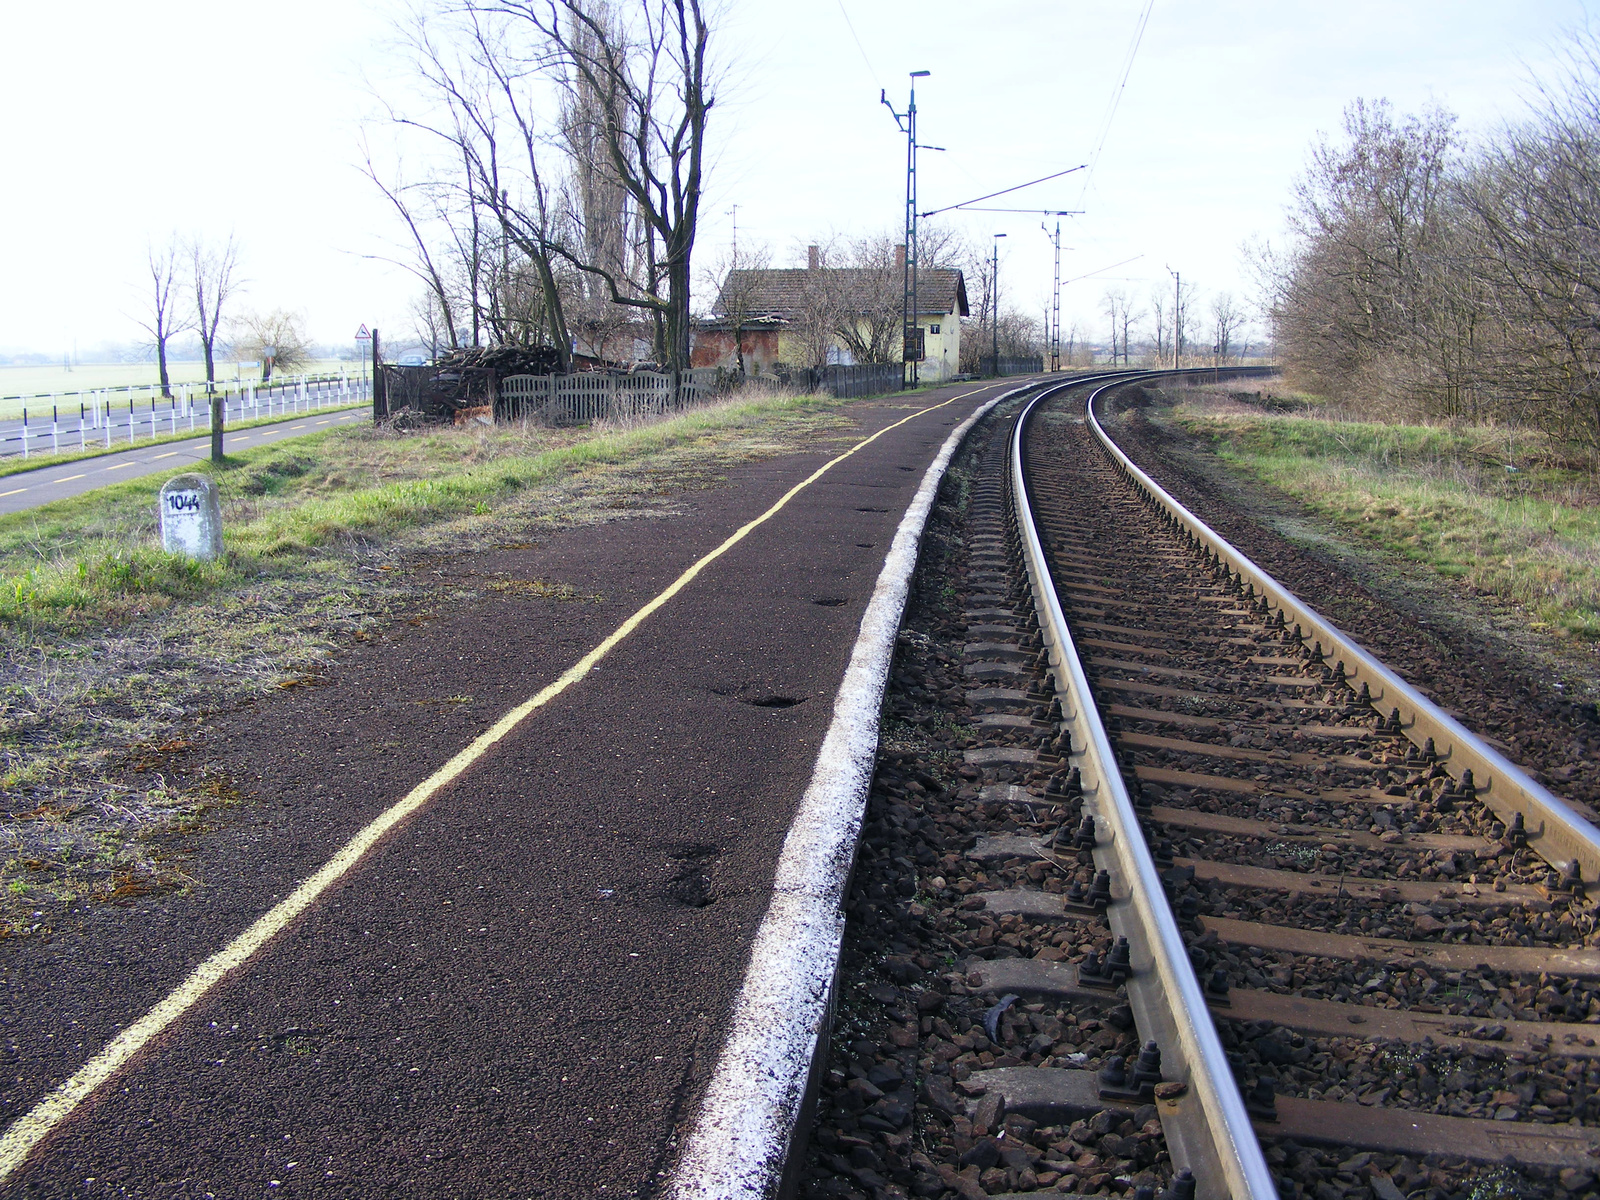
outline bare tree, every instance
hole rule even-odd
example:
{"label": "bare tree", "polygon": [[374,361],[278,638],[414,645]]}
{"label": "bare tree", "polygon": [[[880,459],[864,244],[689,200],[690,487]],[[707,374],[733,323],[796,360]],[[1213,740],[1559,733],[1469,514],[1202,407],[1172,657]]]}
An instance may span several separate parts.
{"label": "bare tree", "polygon": [[193,318],[184,311],[183,283],[180,276],[183,264],[183,249],[175,236],[159,247],[152,244],[147,247],[148,289],[145,294],[146,308],[138,320],[151,339],[150,344],[156,353],[162,397],[171,397],[167,352],[168,342],[174,336],[192,327]]}
{"label": "bare tree", "polygon": [[237,351],[263,363],[263,382],[269,381],[275,369],[292,370],[311,361],[311,344],[305,333],[303,315],[278,308],[266,313],[245,312],[231,322],[230,339]]}
{"label": "bare tree", "polygon": [[1568,44],[1564,77],[1546,84],[1534,113],[1523,123],[1505,130],[1498,144],[1488,148],[1458,192],[1473,221],[1472,235],[1460,240],[1481,250],[1455,277],[1462,287],[1477,285],[1492,328],[1472,329],[1486,380],[1498,391],[1506,414],[1600,450],[1600,43],[1591,32],[1582,32]]}
{"label": "bare tree", "polygon": [[1426,411],[1456,408],[1460,382],[1409,369],[1424,360],[1436,365],[1439,358],[1423,348],[1435,344],[1450,322],[1436,267],[1449,257],[1451,173],[1457,157],[1453,115],[1435,107],[1413,116],[1397,117],[1388,102],[1359,100],[1346,107],[1342,139],[1319,138],[1289,210],[1293,247],[1282,259],[1271,303],[1278,336],[1303,379],[1316,390],[1344,399],[1387,396],[1392,404]]}
{"label": "bare tree", "polygon": [[983,361],[993,353],[995,308],[995,282],[993,261],[987,251],[979,252],[974,248],[967,259],[966,277],[969,300],[973,301],[978,316],[964,320],[960,351],[960,371],[970,374],[979,373]]}
{"label": "bare tree", "polygon": [[1017,309],[1003,309],[999,318],[999,349],[1002,357],[1037,357],[1041,355],[1044,347],[1044,327],[1039,318]]}
{"label": "bare tree", "polygon": [[840,276],[839,321],[836,332],[841,343],[858,363],[892,363],[901,361],[900,343],[904,305],[903,269],[899,243],[891,237],[882,235],[858,240],[850,244],[844,261],[849,272]]}
{"label": "bare tree", "polygon": [[[391,116],[402,125],[425,133],[446,149],[435,175],[455,192],[456,229],[473,235],[459,240],[457,258],[480,264],[477,220],[486,215],[497,229],[489,253],[486,323],[499,341],[528,335],[527,321],[539,317],[542,336],[566,363],[573,341],[568,312],[580,333],[601,344],[630,323],[601,311],[605,301],[646,316],[656,328],[657,357],[682,370],[688,363],[693,246],[702,191],[705,127],[713,102],[708,73],[709,26],[700,0],[471,0],[449,8],[440,0],[436,13],[420,17],[409,33],[414,62],[432,107],[415,114],[391,105]],[[561,98],[553,115],[542,99],[552,87]],[[514,321],[502,302],[514,299],[523,304]],[[535,299],[525,286],[531,280],[543,295]]]}
{"label": "bare tree", "polygon": [[[563,233],[550,160],[560,155],[549,146],[536,87],[547,70],[542,40],[528,46],[516,21],[468,8],[434,20],[422,14],[407,31],[415,73],[426,86],[406,99],[423,105],[417,114],[391,105],[390,118],[399,126],[424,133],[432,143],[434,168],[428,184],[437,219],[422,239],[443,238],[441,249],[427,252],[435,267],[421,272],[437,295],[438,258],[454,264],[450,285],[464,296],[462,317],[471,318],[470,344],[479,345],[485,329],[495,341],[550,344],[566,369],[572,345],[565,318],[566,305],[554,245]],[[532,304],[524,286],[530,275],[542,295]]]}
{"label": "bare tree", "polygon": [[[362,170],[395,211],[410,238],[409,253],[404,257],[374,256],[399,266],[418,278],[429,291],[426,309],[430,343],[436,347],[441,338],[448,348],[458,346],[458,300],[451,276],[451,264],[442,258],[434,231],[437,223],[446,217],[446,210],[440,201],[440,188],[436,185],[387,182],[381,177],[368,150],[364,146]],[[461,239],[452,239],[459,246]]]}
{"label": "bare tree", "polygon": [[[631,197],[614,172],[607,169],[606,108],[593,82],[581,72],[569,71],[562,103],[561,130],[572,165],[567,201],[584,260],[603,267],[619,279],[634,284],[638,280],[637,258],[642,246]],[[572,43],[583,55],[593,58],[602,50],[586,24],[570,13],[568,21]],[[589,0],[586,10],[591,20],[617,37],[618,23],[612,12],[610,0]],[[603,278],[586,275],[585,298],[595,302],[610,302]]]}
{"label": "bare tree", "polygon": [[414,321],[413,328],[418,341],[428,346],[431,359],[438,357],[442,346],[454,347],[453,333],[447,332],[447,316],[440,308],[437,295],[432,290],[425,290],[417,295],[410,304],[410,311]]}
{"label": "bare tree", "polygon": [[1137,323],[1144,319],[1145,314],[1142,310],[1137,308],[1131,298],[1125,298],[1122,305],[1120,315],[1123,352],[1123,366],[1128,366],[1131,361],[1131,328]]}
{"label": "bare tree", "polygon": [[789,321],[789,327],[808,358],[807,366],[816,367],[827,365],[828,359],[836,344],[839,329],[844,322],[846,309],[845,295],[839,285],[839,275],[831,268],[836,249],[830,242],[817,245],[813,266],[807,270],[801,285],[800,301]]}
{"label": "bare tree", "polygon": [[192,282],[191,298],[196,306],[196,320],[194,328],[202,343],[208,392],[215,391],[215,352],[225,309],[242,282],[237,278],[238,260],[238,246],[235,236],[231,232],[224,242],[217,244],[196,237],[187,246],[187,256]]}
{"label": "bare tree", "polygon": [[[1110,358],[1112,365],[1116,364],[1118,358],[1119,332],[1126,326],[1123,318],[1127,304],[1127,294],[1120,288],[1108,288],[1103,294],[1101,299],[1102,311],[1106,314],[1110,329]],[[1127,355],[1124,347],[1124,360]]]}
{"label": "bare tree", "polygon": [[736,364],[739,375],[746,374],[743,338],[747,324],[757,315],[756,302],[764,287],[766,273],[770,266],[770,251],[764,244],[741,251],[736,245],[715,261],[708,273],[710,285],[716,296],[717,314],[728,322],[733,332]]}
{"label": "bare tree", "polygon": [[[595,12],[592,0],[486,0],[472,11],[525,24],[545,39],[547,65],[559,69],[566,84],[592,113],[602,172],[628,195],[644,228],[644,286],[641,292],[617,266],[592,260],[578,247],[551,240],[548,247],[578,268],[605,281],[613,302],[646,311],[659,320],[666,360],[676,372],[688,366],[689,350],[692,255],[703,185],[705,128],[714,103],[708,71],[709,26],[700,0],[634,0],[626,13]],[[501,212],[503,221],[518,224],[521,213]]]}
{"label": "bare tree", "polygon": [[1216,293],[1210,304],[1213,338],[1213,354],[1218,363],[1227,363],[1234,338],[1244,324],[1244,312],[1230,291]]}
{"label": "bare tree", "polygon": [[1159,366],[1167,361],[1170,345],[1170,302],[1165,288],[1159,287],[1152,289],[1149,298],[1149,313],[1153,338],[1155,362]]}

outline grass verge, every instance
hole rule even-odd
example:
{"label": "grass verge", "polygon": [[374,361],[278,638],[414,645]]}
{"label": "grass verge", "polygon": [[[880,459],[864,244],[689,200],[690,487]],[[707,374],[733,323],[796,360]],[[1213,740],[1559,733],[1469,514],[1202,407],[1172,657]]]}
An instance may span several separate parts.
{"label": "grass verge", "polygon": [[1377,423],[1331,419],[1301,405],[1298,414],[1263,408],[1251,395],[1216,389],[1194,389],[1173,409],[1172,418],[1184,429],[1207,438],[1224,461],[1294,497],[1386,551],[1428,567],[1473,591],[1519,607],[1529,614],[1531,626],[1578,638],[1600,639],[1600,487],[1583,458],[1541,434],[1524,430]]}
{"label": "grass verge", "polygon": [[713,485],[734,464],[829,442],[852,424],[831,398],[780,396],[730,401],[652,423],[584,429],[464,428],[402,436],[363,423],[236,454],[216,476],[223,506],[226,555],[205,565],[166,555],[158,546],[154,501],[165,474],[137,479],[0,519],[0,936],[49,933],[96,903],[132,903],[142,895],[202,886],[186,846],[243,799],[225,777],[191,778],[171,768],[205,714],[315,678],[338,647],[369,639],[398,618],[495,595],[553,604],[604,601],[559,581],[503,580],[407,567],[489,547],[523,547],[559,527],[672,514],[684,490]]}

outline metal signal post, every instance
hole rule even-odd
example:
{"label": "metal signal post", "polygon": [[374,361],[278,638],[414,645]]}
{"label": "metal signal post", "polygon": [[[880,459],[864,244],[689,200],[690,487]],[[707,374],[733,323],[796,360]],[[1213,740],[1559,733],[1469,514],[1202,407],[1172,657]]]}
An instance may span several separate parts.
{"label": "metal signal post", "polygon": [[1050,316],[1050,326],[1047,332],[1051,349],[1051,371],[1056,372],[1061,369],[1060,356],[1060,309],[1061,229],[1059,218],[1056,223],[1053,236],[1054,256],[1054,274],[1052,306]]}
{"label": "metal signal post", "polygon": [[886,91],[880,90],[880,101],[889,110],[907,139],[906,193],[904,234],[905,238],[905,257],[903,279],[902,362],[909,368],[903,376],[903,385],[913,387],[918,384],[919,364],[923,356],[923,341],[917,305],[918,248],[917,241],[917,156],[915,79],[930,75],[928,70],[910,71],[911,82],[908,108],[905,113],[897,112],[887,98]]}
{"label": "metal signal post", "polygon": [[993,341],[993,370],[996,378],[1001,375],[998,347],[999,301],[998,274],[998,240],[1007,236],[1007,233],[995,233],[993,237],[993,259],[991,271],[991,288],[992,296],[991,329]]}

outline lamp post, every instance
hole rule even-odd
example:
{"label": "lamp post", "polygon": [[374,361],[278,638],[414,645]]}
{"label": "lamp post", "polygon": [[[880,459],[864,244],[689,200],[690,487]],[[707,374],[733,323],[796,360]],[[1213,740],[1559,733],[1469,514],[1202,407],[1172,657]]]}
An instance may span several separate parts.
{"label": "lamp post", "polygon": [[1008,235],[1004,233],[995,233],[993,237],[992,269],[991,273],[993,298],[991,319],[993,352],[993,370],[996,377],[1000,376],[998,345],[998,322],[999,300],[998,277],[998,240]]}
{"label": "lamp post", "polygon": [[917,160],[915,79],[931,75],[926,69],[909,72],[911,78],[908,108],[905,113],[898,113],[887,99],[886,91],[880,89],[880,102],[886,106],[907,138],[906,205],[904,231],[906,249],[903,279],[902,358],[904,364],[909,363],[909,374],[903,376],[903,386],[916,386],[918,379],[918,364],[922,355],[922,343],[917,302],[918,249],[917,244]]}

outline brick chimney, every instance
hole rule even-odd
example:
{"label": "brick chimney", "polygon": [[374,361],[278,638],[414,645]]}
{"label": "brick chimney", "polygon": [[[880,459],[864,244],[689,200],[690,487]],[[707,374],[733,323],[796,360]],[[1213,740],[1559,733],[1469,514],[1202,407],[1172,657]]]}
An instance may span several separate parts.
{"label": "brick chimney", "polygon": [[899,271],[903,271],[906,264],[906,247],[903,243],[895,247],[895,269]]}
{"label": "brick chimney", "polygon": [[812,245],[808,247],[808,269],[815,271],[820,267],[820,254],[818,245]]}

